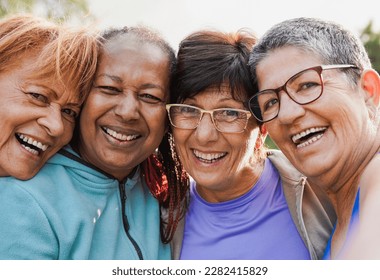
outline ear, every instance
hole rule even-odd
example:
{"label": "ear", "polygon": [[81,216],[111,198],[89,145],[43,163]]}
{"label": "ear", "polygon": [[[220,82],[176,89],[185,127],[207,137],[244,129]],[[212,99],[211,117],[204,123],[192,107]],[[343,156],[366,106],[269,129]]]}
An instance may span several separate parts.
{"label": "ear", "polygon": [[263,137],[264,135],[264,139],[267,135],[268,133],[267,130],[267,129],[265,125],[266,124],[262,124],[261,128],[260,126],[260,131],[262,135]]}
{"label": "ear", "polygon": [[267,130],[264,123],[259,129],[260,129],[260,131],[258,137],[256,141],[255,148],[256,150],[260,150],[261,148],[264,144],[266,137],[268,133],[267,134]]}
{"label": "ear", "polygon": [[364,70],[361,76],[361,83],[365,93],[365,101],[368,107],[372,106],[379,107],[380,99],[380,77],[378,73],[375,70],[371,69],[368,69]]}

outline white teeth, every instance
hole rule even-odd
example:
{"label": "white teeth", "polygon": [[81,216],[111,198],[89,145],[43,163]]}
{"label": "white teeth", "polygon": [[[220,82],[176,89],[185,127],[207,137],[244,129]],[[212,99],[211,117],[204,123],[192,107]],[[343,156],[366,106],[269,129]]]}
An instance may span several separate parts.
{"label": "white teeth", "polygon": [[203,153],[199,151],[195,150],[193,150],[195,156],[199,159],[207,161],[214,161],[219,159],[225,156],[227,154],[225,153]]}
{"label": "white teeth", "polygon": [[[292,140],[296,145],[298,140],[308,135],[308,134],[317,132],[326,130],[328,128],[326,127],[317,127],[313,128],[310,128],[302,132],[297,134],[292,137]],[[320,138],[319,136],[318,140]],[[314,136],[313,138],[315,138]],[[306,142],[308,142],[307,140]]]}
{"label": "white teeth", "polygon": [[324,134],[319,134],[316,136],[312,137],[312,138],[307,140],[307,141],[302,143],[298,145],[297,144],[297,148],[302,148],[307,146],[315,142],[320,139],[323,135]]}
{"label": "white teeth", "polygon": [[130,141],[138,138],[140,136],[138,135],[128,135],[122,134],[108,128],[104,128],[104,129],[106,132],[108,134],[117,139],[121,141]]}
{"label": "white teeth", "polygon": [[[48,147],[48,145],[45,145],[38,141],[30,137],[26,136],[22,134],[18,134],[19,138],[24,142],[34,146],[43,151],[47,151],[46,150]],[[29,151],[34,149],[27,147],[23,145],[23,146],[27,148],[28,152]],[[38,151],[36,151],[37,153],[38,155]]]}
{"label": "white teeth", "polygon": [[39,154],[38,151],[31,148],[27,146],[23,145],[22,145],[26,150],[35,155],[38,155]]}

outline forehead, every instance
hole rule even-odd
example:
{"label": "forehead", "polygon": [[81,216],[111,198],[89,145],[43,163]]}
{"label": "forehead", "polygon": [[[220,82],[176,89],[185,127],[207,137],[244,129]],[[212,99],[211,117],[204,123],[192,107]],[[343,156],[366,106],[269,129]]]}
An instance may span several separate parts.
{"label": "forehead", "polygon": [[235,101],[241,103],[241,100],[239,100],[235,99],[228,84],[223,84],[219,86],[213,86],[209,87],[202,91],[190,97],[185,100],[192,100],[196,102],[208,104],[212,104],[221,102],[226,101]]}
{"label": "forehead", "polygon": [[61,99],[66,101],[68,100],[72,103],[78,103],[79,99],[79,94],[74,86],[70,86],[71,82],[64,76],[60,78],[54,71],[44,71],[44,68],[41,72],[41,67],[36,62],[38,58],[38,53],[32,53],[29,55],[24,55],[20,57],[18,61],[7,68],[7,70],[0,73],[3,76],[8,77],[8,81],[15,84],[16,88],[20,88],[26,91],[35,91],[38,93],[42,93],[49,94],[50,99],[56,101]]}
{"label": "forehead", "polygon": [[102,52],[98,69],[98,74],[104,74],[117,76],[125,80],[138,80],[142,79],[149,80],[155,80],[156,83],[168,83],[169,77],[169,58],[167,54],[157,46],[151,43],[144,42],[142,43],[135,39],[130,39],[130,36],[122,36],[106,43]]}
{"label": "forehead", "polygon": [[211,85],[209,86],[205,89],[199,92],[193,92],[187,95],[184,99],[193,99],[197,97],[197,96],[201,96],[202,99],[206,96],[211,96],[212,98],[221,99],[229,99],[234,100],[240,102],[244,102],[247,98],[247,94],[243,86],[238,85],[234,88],[231,88],[230,84],[227,82],[222,82],[221,84],[217,85]]}
{"label": "forehead", "polygon": [[158,62],[163,63],[167,62],[169,59],[165,52],[161,48],[155,44],[151,42],[145,42],[139,39],[134,35],[127,35],[129,34],[112,39],[105,43],[103,50],[103,56],[113,57],[117,57],[119,59],[123,59],[123,57],[128,56],[128,60],[133,61],[136,56],[138,57],[142,56],[148,61],[154,63]]}
{"label": "forehead", "polygon": [[256,68],[256,72],[259,90],[278,87],[285,83],[291,76],[305,69],[323,64],[321,58],[317,55],[309,51],[305,51],[297,47],[289,46],[278,48],[267,53],[266,57],[260,61]]}

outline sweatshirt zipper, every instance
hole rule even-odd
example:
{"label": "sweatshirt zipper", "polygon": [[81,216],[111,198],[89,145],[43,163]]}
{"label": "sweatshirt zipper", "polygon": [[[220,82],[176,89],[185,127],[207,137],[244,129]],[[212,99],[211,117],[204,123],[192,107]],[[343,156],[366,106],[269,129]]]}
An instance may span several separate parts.
{"label": "sweatshirt zipper", "polygon": [[124,229],[126,233],[128,238],[134,247],[138,256],[140,260],[143,260],[144,259],[140,248],[136,241],[131,235],[129,231],[129,225],[128,218],[125,212],[125,207],[127,196],[126,197],[125,186],[125,182],[119,182],[119,189],[121,198],[122,216],[123,223]]}
{"label": "sweatshirt zipper", "polygon": [[[126,200],[127,198],[125,190],[125,184],[128,179],[129,178],[127,178],[120,182],[119,180],[119,190],[121,199],[122,209],[121,214],[122,212],[122,217],[124,229],[128,238],[134,247],[138,256],[140,260],[144,260],[143,255],[141,250],[139,246],[133,237],[130,235],[129,230],[129,226],[128,217],[126,216],[125,209]],[[99,172],[109,178],[114,180],[118,180],[115,177],[109,174],[97,167],[87,162],[77,155],[74,154],[64,149],[61,149],[58,153],[62,154],[62,155],[67,157],[88,167]],[[136,167],[131,173],[130,177],[131,176],[135,173],[136,169]]]}

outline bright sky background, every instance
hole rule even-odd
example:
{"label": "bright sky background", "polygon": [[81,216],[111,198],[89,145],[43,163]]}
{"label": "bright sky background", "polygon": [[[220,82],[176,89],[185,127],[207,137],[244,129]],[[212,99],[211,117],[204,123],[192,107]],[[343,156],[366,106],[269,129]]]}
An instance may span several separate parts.
{"label": "bright sky background", "polygon": [[244,27],[251,28],[259,37],[274,24],[286,19],[303,16],[310,17],[315,17],[338,22],[358,35],[371,19],[376,31],[380,30],[380,0],[317,0],[313,1],[307,0],[189,0],[88,0],[91,13],[97,17],[98,28],[102,29],[113,26],[118,27],[142,24],[155,28],[176,48],[181,40],[191,32],[204,28],[214,28],[224,31],[235,31],[240,28]]}

